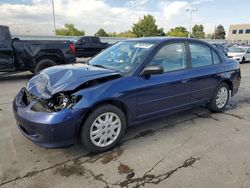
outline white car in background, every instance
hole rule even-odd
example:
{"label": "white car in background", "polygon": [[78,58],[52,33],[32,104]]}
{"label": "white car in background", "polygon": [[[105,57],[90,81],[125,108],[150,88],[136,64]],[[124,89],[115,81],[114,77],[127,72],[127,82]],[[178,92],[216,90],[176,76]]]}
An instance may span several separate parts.
{"label": "white car in background", "polygon": [[246,47],[236,46],[238,47],[233,47],[229,48],[228,57],[236,60],[240,62],[240,63],[244,63],[248,61],[250,61],[250,47]]}

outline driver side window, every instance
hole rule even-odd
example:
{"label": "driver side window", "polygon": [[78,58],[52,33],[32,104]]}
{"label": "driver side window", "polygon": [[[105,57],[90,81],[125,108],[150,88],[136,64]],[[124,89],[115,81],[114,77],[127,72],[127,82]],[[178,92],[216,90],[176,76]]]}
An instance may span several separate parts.
{"label": "driver side window", "polygon": [[185,51],[185,47],[184,43],[172,43],[174,44],[169,44],[164,46],[158,51],[149,64],[150,65],[158,65],[163,67],[164,68],[164,72],[168,72],[173,71],[185,69],[187,67]]}

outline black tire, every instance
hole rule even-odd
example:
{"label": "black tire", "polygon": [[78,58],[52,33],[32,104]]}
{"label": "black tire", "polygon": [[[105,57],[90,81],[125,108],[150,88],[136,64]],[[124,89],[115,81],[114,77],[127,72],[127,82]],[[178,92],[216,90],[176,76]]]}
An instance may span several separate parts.
{"label": "black tire", "polygon": [[245,62],[245,57],[243,57],[241,62],[243,65],[246,61]]}
{"label": "black tire", "polygon": [[[94,153],[98,153],[110,150],[111,149],[120,141],[125,132],[126,128],[126,119],[125,115],[122,110],[115,106],[108,104],[97,107],[97,108],[94,109],[90,115],[89,115],[81,128],[80,133],[80,143],[89,151]],[[116,139],[110,145],[106,146],[98,146],[91,141],[90,134],[92,125],[98,117],[99,117],[105,113],[110,113],[110,112],[115,114],[119,117],[121,124],[121,126],[119,134],[118,134]],[[105,129],[106,132],[109,129]]]}
{"label": "black tire", "polygon": [[[209,104],[208,103],[208,107],[211,111],[216,112],[223,112],[225,109],[229,99],[229,94],[230,94],[228,85],[226,83],[222,82],[218,87],[214,93],[214,94]],[[216,102],[218,94],[221,89],[221,88],[225,88],[227,93],[227,98],[225,104],[222,106],[218,106],[217,102]]]}
{"label": "black tire", "polygon": [[51,67],[57,65],[53,60],[47,59],[42,59],[44,60],[40,60],[36,65],[34,69],[34,74],[37,74],[42,70],[46,68]]}

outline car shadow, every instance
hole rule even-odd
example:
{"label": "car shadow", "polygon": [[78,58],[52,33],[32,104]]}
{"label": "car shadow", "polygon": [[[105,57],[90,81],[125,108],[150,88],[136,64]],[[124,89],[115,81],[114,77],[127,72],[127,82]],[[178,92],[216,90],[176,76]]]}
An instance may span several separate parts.
{"label": "car shadow", "polygon": [[[212,118],[212,113],[205,107],[197,107],[190,110],[183,111],[179,113],[165,116],[142,123],[131,126],[128,127],[125,134],[123,138],[117,146],[112,150],[101,154],[103,156],[107,155],[121,149],[123,145],[127,145],[129,142],[134,141],[136,142],[137,139],[153,136],[163,130],[170,129],[174,129],[176,125],[187,124],[188,122],[192,122],[195,118]],[[62,149],[65,153],[66,155],[73,152],[74,153],[78,153],[79,155],[78,156],[86,157],[90,158],[98,156],[100,154],[92,154],[84,149],[83,146],[82,146],[78,143],[76,145]]]}

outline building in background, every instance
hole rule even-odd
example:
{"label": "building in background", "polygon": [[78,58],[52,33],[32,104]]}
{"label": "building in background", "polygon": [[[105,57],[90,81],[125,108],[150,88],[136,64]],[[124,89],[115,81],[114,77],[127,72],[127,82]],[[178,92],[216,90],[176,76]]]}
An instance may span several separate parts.
{"label": "building in background", "polygon": [[229,27],[228,40],[229,40],[236,43],[241,43],[250,44],[250,23],[248,24],[238,24],[230,25]]}

